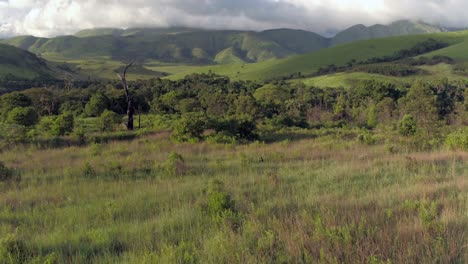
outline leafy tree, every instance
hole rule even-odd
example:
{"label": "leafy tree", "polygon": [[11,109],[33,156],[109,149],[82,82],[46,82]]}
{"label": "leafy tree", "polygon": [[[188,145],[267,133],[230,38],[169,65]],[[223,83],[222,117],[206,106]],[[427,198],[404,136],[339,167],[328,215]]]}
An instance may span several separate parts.
{"label": "leafy tree", "polygon": [[101,132],[102,131],[110,131],[114,130],[116,125],[120,123],[121,119],[121,116],[114,112],[109,110],[104,110],[98,120],[98,126]]}
{"label": "leafy tree", "polygon": [[193,140],[198,140],[202,138],[202,134],[205,130],[208,123],[206,116],[202,113],[198,112],[192,112],[190,113],[186,113],[182,115],[180,119],[176,122],[174,130],[171,136],[172,139],[176,141],[181,142]]}
{"label": "leafy tree", "polygon": [[4,95],[0,97],[0,110],[2,114],[3,119],[5,119],[10,111],[18,107],[28,107],[32,105],[32,101],[29,97],[22,93],[16,92],[12,93],[9,93]]}
{"label": "leafy tree", "polygon": [[51,131],[54,136],[62,136],[67,134],[73,131],[74,125],[74,118],[73,114],[69,112],[65,112],[57,117],[53,123],[51,127]]}
{"label": "leafy tree", "polygon": [[97,93],[91,97],[90,101],[86,104],[85,109],[85,114],[88,116],[93,117],[97,117],[101,115],[104,111],[110,107],[110,103],[108,97],[106,96],[102,93]]}
{"label": "leafy tree", "polygon": [[400,121],[398,124],[398,130],[401,135],[406,136],[411,136],[415,134],[417,129],[417,125],[415,120],[413,116],[411,115],[405,115]]}
{"label": "leafy tree", "polygon": [[35,109],[32,107],[17,107],[15,108],[9,112],[7,119],[7,123],[29,127],[34,126],[38,121],[38,116]]}
{"label": "leafy tree", "polygon": [[417,124],[422,127],[429,129],[433,127],[438,119],[438,112],[436,102],[436,97],[433,91],[429,85],[420,81],[416,81],[409,90],[407,95],[400,102],[403,108],[403,113],[411,115],[415,119]]}

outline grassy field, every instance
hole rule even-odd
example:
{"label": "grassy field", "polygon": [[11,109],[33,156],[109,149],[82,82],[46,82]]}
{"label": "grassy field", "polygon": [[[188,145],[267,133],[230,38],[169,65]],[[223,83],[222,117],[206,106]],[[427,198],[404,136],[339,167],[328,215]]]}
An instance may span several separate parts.
{"label": "grassy field", "polygon": [[360,81],[367,80],[374,80],[393,83],[399,85],[406,86],[411,85],[414,81],[419,79],[430,80],[434,80],[447,78],[449,81],[466,80],[465,76],[458,75],[453,73],[453,66],[448,64],[438,64],[433,66],[419,66],[418,68],[422,69],[426,73],[403,77],[397,77],[366,73],[362,72],[345,72],[303,79],[296,79],[292,82],[301,82],[309,86],[322,87],[320,88],[332,87],[336,88],[340,87],[349,88],[353,86]]}
{"label": "grassy field", "polygon": [[10,251],[26,260],[55,263],[466,263],[468,256],[467,244],[468,240],[468,154],[442,150],[431,152],[412,152],[398,145],[390,151],[386,145],[365,146],[339,131],[313,131],[276,135],[292,139],[269,144],[253,143],[247,145],[177,144],[170,142],[168,133],[163,132],[141,137],[134,140],[56,149],[37,149],[33,147],[19,147],[1,152],[1,160],[21,178],[20,182],[0,184],[0,238],[2,245],[15,245],[2,250],[3,256]]}

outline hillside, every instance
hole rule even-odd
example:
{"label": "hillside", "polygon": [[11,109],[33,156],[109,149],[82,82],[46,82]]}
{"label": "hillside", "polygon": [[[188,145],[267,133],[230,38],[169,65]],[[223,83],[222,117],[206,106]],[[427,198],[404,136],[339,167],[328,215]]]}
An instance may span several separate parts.
{"label": "hillside", "polygon": [[435,39],[446,43],[450,46],[428,54],[428,56],[436,54],[450,56],[455,59],[462,60],[467,56],[461,51],[468,50],[468,31],[462,32],[457,32],[426,34],[422,35],[400,36],[361,41],[347,44],[344,44],[299,56],[295,56],[283,59],[249,64],[241,63],[226,65],[216,65],[197,68],[170,76],[171,79],[179,79],[190,73],[205,73],[212,72],[223,75],[226,75],[234,79],[263,80],[297,73],[308,74],[316,72],[320,68],[333,64],[339,66],[344,65],[352,60],[361,61],[376,57],[389,56],[400,50],[410,48],[417,44],[429,39]]}
{"label": "hillside", "polygon": [[4,77],[7,75],[13,76],[17,78],[24,79],[33,79],[38,78],[49,77],[53,75],[52,71],[49,68],[44,60],[39,58],[35,55],[29,52],[7,45],[0,44],[0,78]]}
{"label": "hillside", "polygon": [[338,45],[338,44],[354,42],[359,40],[363,40],[387,37],[394,36],[407,35],[411,35],[429,33],[436,33],[448,31],[440,27],[421,22],[416,22],[405,20],[400,20],[392,23],[388,25],[384,25],[378,24],[368,27],[360,24],[351,27],[339,33],[333,38],[331,40],[332,45]]}
{"label": "hillside", "polygon": [[180,28],[172,29],[132,29],[121,31],[114,29],[105,29],[82,31],[75,36],[63,36],[49,39],[26,36],[17,37],[2,41],[3,43],[15,46],[38,54],[42,54],[46,57],[52,54],[61,56],[66,59],[91,58],[102,56],[117,60],[128,60],[128,58],[134,58],[141,61],[151,59],[165,62],[207,64],[216,63],[216,57],[228,49],[234,49],[238,51],[238,57],[241,61],[250,62],[257,62],[277,58],[283,58],[289,56],[317,50],[326,47],[326,39],[314,33],[286,29],[263,32],[218,30],[193,30]]}
{"label": "hillside", "polygon": [[124,61],[131,58],[140,61],[155,60],[168,63],[199,64],[223,64],[237,62],[260,62],[304,54],[340,44],[359,40],[385,37],[390,36],[440,32],[444,29],[419,22],[403,21],[398,21],[387,26],[379,25],[368,27],[357,25],[337,34],[334,38],[326,38],[315,33],[303,30],[283,29],[273,29],[260,32],[228,30],[207,30],[181,27],[167,28],[131,28],[127,29],[107,28],[102,28],[82,30],[73,36],[61,36],[53,38],[39,38],[31,36],[22,36],[0,41],[0,43],[12,45],[49,58],[60,57],[64,59],[86,59],[100,57],[108,59]]}

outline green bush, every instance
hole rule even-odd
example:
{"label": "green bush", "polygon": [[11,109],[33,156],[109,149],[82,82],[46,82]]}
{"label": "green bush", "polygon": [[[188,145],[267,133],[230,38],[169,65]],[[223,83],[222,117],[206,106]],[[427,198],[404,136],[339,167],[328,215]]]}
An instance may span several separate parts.
{"label": "green bush", "polygon": [[172,139],[177,142],[197,141],[202,138],[202,135],[206,128],[208,122],[206,117],[203,113],[196,112],[192,113],[186,113],[182,115],[180,119],[176,122],[175,127],[171,136]]}
{"label": "green bush", "polygon": [[17,107],[15,108],[9,112],[7,119],[7,123],[29,127],[34,126],[38,121],[38,116],[35,109],[32,107]]}
{"label": "green bush", "polygon": [[218,132],[220,133],[216,133],[207,137],[206,140],[208,143],[217,144],[230,144],[232,145],[237,143],[236,137],[235,137],[224,132]]}
{"label": "green bush", "polygon": [[51,131],[52,135],[57,136],[62,136],[68,134],[72,132],[74,127],[74,117],[72,113],[70,112],[65,112],[57,117],[53,123],[51,127]]}
{"label": "green bush", "polygon": [[223,215],[226,211],[230,211],[235,212],[234,205],[235,207],[235,203],[232,199],[229,193],[228,193],[223,190],[224,184],[220,181],[215,181],[210,184],[208,190],[207,195],[207,209],[209,213],[210,213],[212,217],[219,217]]}
{"label": "green bush", "polygon": [[400,121],[398,124],[398,130],[401,135],[406,136],[414,136],[417,130],[417,126],[416,121],[412,115],[405,115]]}
{"label": "green bush", "polygon": [[175,152],[171,152],[164,164],[163,165],[164,170],[168,175],[173,176],[177,176],[185,174],[188,172],[188,167],[187,167],[183,158],[181,155]]}
{"label": "green bush", "polygon": [[0,162],[0,182],[7,181],[11,180],[13,177],[13,171],[5,166],[3,162]]}
{"label": "green bush", "polygon": [[27,262],[32,256],[31,252],[26,246],[25,242],[21,239],[20,239],[16,233],[12,233],[14,234],[9,234],[4,237],[0,240],[0,263],[10,264],[23,263]]}
{"label": "green bush", "polygon": [[452,133],[447,136],[445,142],[446,146],[453,150],[459,150],[468,151],[468,131],[460,129]]}
{"label": "green bush", "polygon": [[371,145],[375,144],[377,142],[375,138],[371,132],[367,130],[363,130],[357,137],[358,141],[364,144]]}
{"label": "green bush", "polygon": [[86,162],[83,166],[81,170],[82,174],[85,178],[94,178],[96,176],[96,172],[95,170],[89,162]]}
{"label": "green bush", "polygon": [[101,115],[104,111],[104,110],[109,109],[110,105],[108,97],[101,93],[97,93],[91,97],[90,101],[86,104],[85,109],[85,114],[90,117],[97,117]]}
{"label": "green bush", "polygon": [[116,125],[120,123],[121,119],[120,115],[114,112],[109,110],[105,110],[100,116],[98,120],[98,126],[100,131],[112,131],[114,130]]}

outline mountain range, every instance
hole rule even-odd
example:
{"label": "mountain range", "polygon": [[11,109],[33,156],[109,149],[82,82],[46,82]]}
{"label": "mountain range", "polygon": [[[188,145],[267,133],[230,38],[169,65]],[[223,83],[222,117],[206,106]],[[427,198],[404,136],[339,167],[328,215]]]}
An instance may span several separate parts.
{"label": "mountain range", "polygon": [[142,64],[157,62],[190,65],[218,65],[262,62],[305,54],[313,53],[320,50],[362,40],[395,36],[444,32],[449,30],[444,28],[414,21],[403,20],[386,25],[375,25],[368,27],[361,25],[356,25],[340,32],[330,39],[309,31],[289,29],[275,29],[258,32],[252,31],[220,30],[210,30],[180,27],[170,28],[132,28],[128,29],[104,28],[82,30],[73,35],[50,38],[43,38],[31,36],[20,36],[0,41],[4,45],[0,46],[0,75],[8,73],[13,75],[31,78],[51,72],[42,58],[54,61],[63,61],[99,59],[114,61],[126,61],[133,59]]}
{"label": "mountain range", "polygon": [[128,29],[104,28],[83,30],[71,36],[61,36],[53,38],[42,38],[31,36],[21,36],[1,41],[1,43],[8,44],[38,54],[42,54],[46,57],[51,54],[70,59],[96,57],[100,56],[118,60],[136,59],[141,61],[150,59],[159,61],[177,63],[206,64],[221,64],[241,61],[246,62],[256,62],[302,54],[345,43],[361,40],[401,35],[408,35],[446,31],[442,28],[421,22],[414,22],[405,20],[386,25],[376,25],[369,27],[362,25],[357,25],[340,32],[334,38],[327,38],[309,31],[288,29],[276,29],[257,32],[253,31],[209,30],[190,28],[134,28]]}

